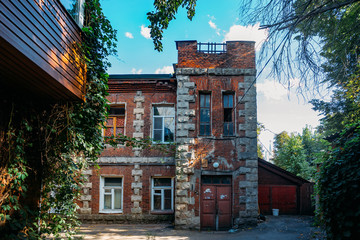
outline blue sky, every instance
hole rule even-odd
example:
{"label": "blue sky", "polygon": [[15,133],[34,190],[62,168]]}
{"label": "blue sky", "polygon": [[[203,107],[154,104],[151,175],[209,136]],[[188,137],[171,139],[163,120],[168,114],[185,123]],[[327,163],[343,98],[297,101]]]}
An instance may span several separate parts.
{"label": "blue sky", "polygon": [[[168,30],[164,30],[163,52],[156,52],[149,36],[148,22],[146,13],[153,10],[153,0],[102,0],[101,3],[105,14],[118,32],[118,57],[111,57],[112,66],[109,70],[109,74],[152,73],[168,73],[172,71],[172,64],[177,62],[177,52],[174,41],[181,40],[196,40],[200,42],[222,42],[226,40],[255,40],[259,49],[266,36],[266,32],[258,30],[258,26],[242,26],[239,17],[240,0],[197,0],[196,13],[192,22],[187,19],[185,10],[181,9],[177,15],[175,20],[170,23]],[[295,95],[295,88],[289,91],[272,78],[266,78],[266,73],[259,77],[257,84],[258,121],[264,124],[268,131],[263,132],[260,136],[260,141],[268,148],[274,136],[270,131],[277,133],[282,131],[295,132],[301,132],[306,125],[317,126],[319,117],[311,108],[310,104],[300,96]],[[296,79],[291,80],[296,85]],[[265,69],[264,74],[270,70]]]}

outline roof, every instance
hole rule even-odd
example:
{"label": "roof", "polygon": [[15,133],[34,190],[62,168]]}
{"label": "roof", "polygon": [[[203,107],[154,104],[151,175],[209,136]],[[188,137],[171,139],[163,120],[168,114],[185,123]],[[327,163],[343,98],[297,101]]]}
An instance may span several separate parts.
{"label": "roof", "polygon": [[260,158],[258,158],[258,167],[261,167],[277,175],[279,175],[284,178],[290,181],[302,185],[300,184],[306,183],[310,183],[309,181],[293,174],[271,163]]}
{"label": "roof", "polygon": [[125,79],[129,80],[132,79],[136,80],[143,79],[149,79],[153,80],[156,79],[169,79],[174,77],[174,75],[172,74],[110,74],[109,76],[109,80],[114,79]]}

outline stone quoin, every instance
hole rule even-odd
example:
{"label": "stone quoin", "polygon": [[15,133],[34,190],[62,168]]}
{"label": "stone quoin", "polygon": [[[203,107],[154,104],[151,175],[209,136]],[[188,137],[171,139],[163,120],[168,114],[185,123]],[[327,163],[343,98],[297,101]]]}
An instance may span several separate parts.
{"label": "stone quoin", "polygon": [[195,41],[177,41],[178,62],[174,67],[174,74],[149,74],[109,75],[109,115],[104,132],[105,136],[120,133],[137,139],[150,138],[157,140],[156,144],[176,143],[175,154],[168,154],[158,150],[133,148],[120,145],[116,148],[108,146],[98,160],[99,168],[94,167],[84,172],[89,182],[83,186],[83,196],[80,202],[80,219],[92,222],[149,222],[174,221],[175,227],[183,229],[221,230],[244,224],[256,224],[258,212],[258,181],[256,93],[255,82],[256,71],[254,42],[244,41],[229,41],[223,44],[210,43],[206,44]]}

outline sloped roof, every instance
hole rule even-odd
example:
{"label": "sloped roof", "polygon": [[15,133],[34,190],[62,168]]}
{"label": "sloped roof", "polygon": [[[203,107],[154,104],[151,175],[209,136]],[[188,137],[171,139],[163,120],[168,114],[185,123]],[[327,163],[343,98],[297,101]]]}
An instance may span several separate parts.
{"label": "sloped roof", "polygon": [[[296,183],[297,185],[301,185],[305,183],[310,183],[309,181],[293,174],[271,163],[260,158],[258,158],[258,167],[261,168],[265,169],[288,180],[289,181]],[[261,177],[260,175],[259,178]]]}

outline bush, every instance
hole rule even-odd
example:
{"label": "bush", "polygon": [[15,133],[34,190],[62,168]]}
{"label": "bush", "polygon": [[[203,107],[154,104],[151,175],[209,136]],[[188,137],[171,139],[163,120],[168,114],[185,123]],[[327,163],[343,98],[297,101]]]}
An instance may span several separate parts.
{"label": "bush", "polygon": [[329,153],[326,160],[322,166],[320,174],[319,184],[320,206],[322,214],[322,219],[329,239],[360,239],[360,122],[348,126],[338,135],[333,143],[333,148]]}

